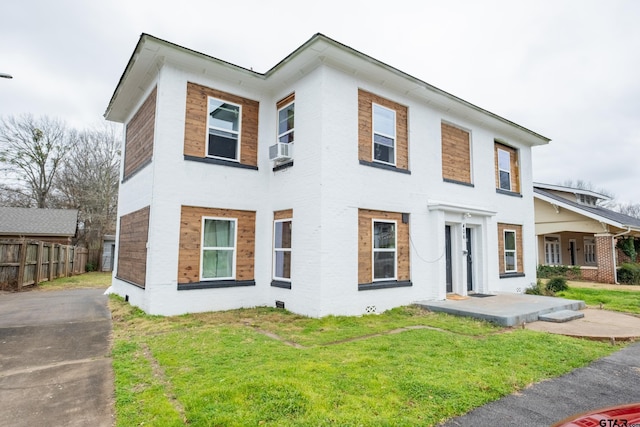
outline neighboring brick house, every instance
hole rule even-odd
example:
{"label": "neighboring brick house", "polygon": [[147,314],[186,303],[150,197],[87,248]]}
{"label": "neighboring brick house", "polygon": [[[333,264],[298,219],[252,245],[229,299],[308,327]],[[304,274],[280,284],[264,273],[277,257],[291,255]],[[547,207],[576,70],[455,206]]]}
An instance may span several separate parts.
{"label": "neighboring brick house", "polygon": [[76,236],[77,227],[78,211],[73,209],[46,209],[30,208],[8,207],[0,207],[0,239],[16,239],[23,238],[66,245],[72,245],[72,238]]}
{"label": "neighboring brick house", "polygon": [[318,33],[266,73],[258,73],[159,39],[143,33],[106,110],[106,119],[125,124],[124,158],[118,208],[117,254],[112,290],[149,313],[165,315],[256,306],[280,306],[310,316],[378,312],[420,300],[445,299],[448,293],[521,292],[536,279],[531,157],[531,147],[548,143],[549,139],[469,103]]}
{"label": "neighboring brick house", "polygon": [[596,192],[556,185],[534,183],[534,198],[536,230],[538,253],[538,265],[561,265],[580,266],[582,279],[606,283],[616,283],[616,271],[618,263],[617,239],[623,237],[640,238],[640,220],[611,210],[603,206],[611,198]]}

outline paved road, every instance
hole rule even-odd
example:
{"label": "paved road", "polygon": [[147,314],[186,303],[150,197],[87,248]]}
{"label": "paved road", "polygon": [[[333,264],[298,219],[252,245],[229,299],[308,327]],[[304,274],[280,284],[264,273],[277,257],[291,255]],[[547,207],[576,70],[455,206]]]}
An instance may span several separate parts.
{"label": "paved road", "polygon": [[80,289],[64,291],[35,291],[0,295],[0,427],[47,426],[113,426],[113,375],[109,353],[111,326],[111,316],[106,304],[107,298],[100,289]]}
{"label": "paved road", "polygon": [[536,384],[520,393],[511,395],[476,409],[464,416],[453,419],[442,425],[447,427],[472,426],[505,426],[536,427],[547,426],[575,414],[610,406],[640,402],[640,343],[635,343],[605,358],[599,360],[586,367],[575,370],[561,377]]}

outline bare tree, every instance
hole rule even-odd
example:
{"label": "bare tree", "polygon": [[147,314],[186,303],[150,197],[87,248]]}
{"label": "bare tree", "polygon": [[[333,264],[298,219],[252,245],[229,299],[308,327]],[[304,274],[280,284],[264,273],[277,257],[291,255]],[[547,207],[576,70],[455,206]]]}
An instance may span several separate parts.
{"label": "bare tree", "polygon": [[50,207],[54,181],[64,158],[76,143],[75,132],[67,130],[66,126],[62,121],[44,116],[35,118],[31,115],[23,115],[19,117],[10,116],[0,119],[0,170],[7,176],[14,176],[15,185],[3,184],[7,194],[12,195],[15,200],[23,201],[29,199],[30,205],[40,208]]}
{"label": "bare tree", "polygon": [[640,219],[640,204],[638,203],[623,203],[617,205],[616,208],[617,211],[626,215]]}
{"label": "bare tree", "polygon": [[89,250],[89,260],[96,268],[100,263],[99,257],[102,246],[102,239],[105,234],[114,233],[116,221],[120,155],[120,140],[116,126],[105,122],[102,126],[89,130],[83,131],[78,134],[78,142],[65,159],[55,183],[61,198],[60,203],[69,208],[79,209],[78,242],[86,245]]}

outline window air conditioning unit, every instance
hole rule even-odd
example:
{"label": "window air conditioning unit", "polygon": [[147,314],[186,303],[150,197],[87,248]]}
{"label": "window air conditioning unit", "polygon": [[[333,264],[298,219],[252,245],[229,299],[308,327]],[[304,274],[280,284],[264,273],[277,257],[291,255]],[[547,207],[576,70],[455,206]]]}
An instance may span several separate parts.
{"label": "window air conditioning unit", "polygon": [[279,142],[269,147],[269,159],[273,161],[277,161],[288,160],[293,157],[293,145],[289,143],[283,143]]}

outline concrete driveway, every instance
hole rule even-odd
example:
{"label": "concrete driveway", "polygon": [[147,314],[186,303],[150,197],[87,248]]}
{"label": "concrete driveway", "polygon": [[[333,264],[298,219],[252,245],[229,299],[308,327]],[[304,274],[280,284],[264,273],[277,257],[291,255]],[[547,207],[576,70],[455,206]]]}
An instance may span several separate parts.
{"label": "concrete driveway", "polygon": [[78,289],[62,291],[35,291],[0,295],[0,400],[2,407],[0,419],[0,426],[113,426],[113,375],[110,356],[111,315],[107,307],[107,298],[101,289]]}

